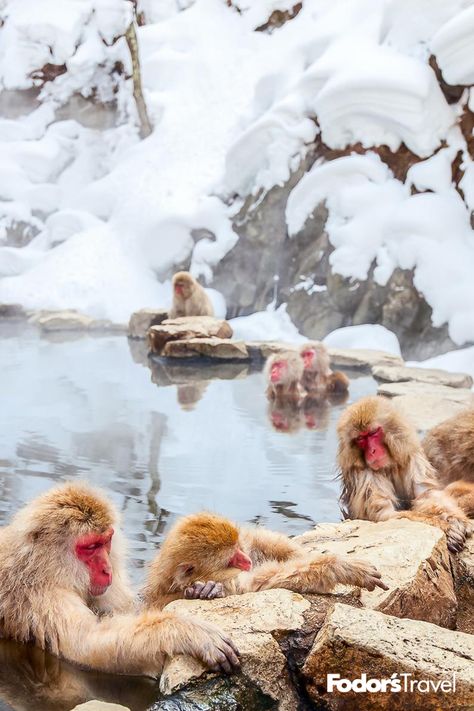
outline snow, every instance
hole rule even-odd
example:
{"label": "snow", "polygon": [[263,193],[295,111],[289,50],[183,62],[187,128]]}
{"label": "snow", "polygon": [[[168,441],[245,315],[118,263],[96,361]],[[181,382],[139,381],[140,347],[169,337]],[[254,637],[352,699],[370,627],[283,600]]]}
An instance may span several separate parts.
{"label": "snow", "polygon": [[463,11],[458,13],[439,28],[433,37],[431,43],[431,48],[436,58],[445,80],[450,84],[464,84],[468,85],[474,83],[474,60],[472,49],[474,38],[474,6],[470,6]]}
{"label": "snow", "polygon": [[454,372],[469,373],[474,379],[474,346],[456,350],[419,362],[407,362],[408,366],[443,369],[447,371]]}
{"label": "snow", "polygon": [[340,328],[333,331],[326,336],[323,340],[327,347],[344,349],[349,348],[378,350],[400,356],[401,352],[397,336],[390,330],[380,325],[366,324]]}
{"label": "snow", "polygon": [[[327,230],[333,247],[331,269],[352,279],[365,279],[373,263],[375,280],[386,285],[395,268],[414,269],[414,282],[433,309],[433,324],[448,323],[451,337],[458,345],[474,340],[474,294],[468,266],[473,263],[474,242],[469,220],[474,204],[474,170],[457,124],[462,102],[448,106],[427,59],[433,51],[447,81],[473,83],[474,66],[470,48],[474,27],[474,0],[306,0],[296,18],[269,32],[257,31],[274,11],[292,11],[294,0],[234,0],[230,8],[224,0],[139,0],[148,23],[137,29],[145,98],[155,131],[140,142],[130,79],[131,62],[124,34],[132,16],[132,2],[111,0],[3,0],[1,6],[0,89],[30,89],[39,84],[35,72],[47,64],[66,66],[66,72],[41,88],[38,104],[15,120],[0,116],[0,302],[20,302],[31,308],[77,308],[94,316],[126,321],[135,307],[157,305],[169,296],[169,270],[184,263],[207,285],[212,285],[213,270],[238,240],[231,221],[248,195],[259,196],[288,180],[316,141],[336,150],[357,143],[374,150],[363,156],[349,155],[325,164],[317,161],[291,192],[286,212],[290,236],[296,234],[319,202],[326,201],[329,211]],[[66,116],[74,93],[100,101],[116,101],[115,123],[102,130],[81,124],[77,110],[71,120],[56,120],[58,108]],[[403,144],[422,160],[410,169],[405,181],[396,179],[375,153],[381,143],[395,152]],[[8,230],[22,223],[37,236],[21,250],[5,243]],[[255,322],[281,335],[285,321],[279,311],[255,315]],[[452,184],[451,161],[462,151],[464,203]],[[224,308],[222,295],[214,295],[220,313]],[[412,188],[432,193],[412,195]],[[298,333],[286,322],[291,338]],[[196,241],[196,233],[209,235]]]}
{"label": "snow", "polygon": [[285,304],[282,304],[279,308],[275,310],[270,306],[265,312],[257,312],[245,317],[239,317],[229,320],[233,330],[235,339],[247,340],[266,341],[283,341],[289,343],[301,343],[308,339],[300,334],[287,313]]}

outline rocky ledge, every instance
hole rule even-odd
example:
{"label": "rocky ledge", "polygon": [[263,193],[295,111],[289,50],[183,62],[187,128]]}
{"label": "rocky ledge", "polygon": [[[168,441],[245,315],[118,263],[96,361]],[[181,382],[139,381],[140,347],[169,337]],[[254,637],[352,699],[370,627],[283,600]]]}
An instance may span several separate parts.
{"label": "rocky ledge", "polygon": [[[340,553],[374,562],[378,566],[390,590],[369,592],[341,586],[331,595],[301,595],[285,590],[273,590],[210,601],[175,601],[166,608],[214,622],[231,634],[241,651],[242,670],[239,675],[222,680],[228,705],[208,706],[214,678],[196,661],[183,656],[168,660],[160,681],[161,692],[170,696],[170,706],[157,702],[151,709],[203,709],[217,708],[290,711],[316,709],[353,709],[363,700],[363,709],[386,709],[396,707],[402,709],[459,709],[474,704],[474,638],[466,621],[472,616],[472,604],[464,598],[462,591],[474,574],[474,542],[455,560],[448,552],[444,535],[439,529],[416,522],[399,520],[377,524],[359,521],[320,525],[298,538],[310,552]],[[331,689],[331,673],[345,679],[398,679],[402,684],[414,681],[413,691],[370,693]],[[247,699],[254,699],[249,705],[241,705],[243,688]],[[448,691],[455,675],[456,693]],[[189,705],[179,705],[184,698]]]}

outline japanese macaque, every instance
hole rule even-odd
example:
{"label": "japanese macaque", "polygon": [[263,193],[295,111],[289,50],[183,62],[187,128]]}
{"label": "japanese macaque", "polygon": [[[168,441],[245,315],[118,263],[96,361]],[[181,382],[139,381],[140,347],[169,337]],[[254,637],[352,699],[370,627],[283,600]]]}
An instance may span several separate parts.
{"label": "japanese macaque", "polygon": [[346,393],[349,387],[349,380],[346,375],[339,371],[331,372],[329,354],[325,345],[321,342],[310,342],[303,345],[300,349],[299,353],[303,362],[304,370],[301,382],[303,387],[308,394],[313,395],[319,395],[332,392],[339,393]]}
{"label": "japanese macaque", "polygon": [[183,411],[191,411],[195,409],[195,405],[200,401],[209,384],[208,380],[207,381],[198,382],[183,384],[177,386],[177,400]]}
{"label": "japanese macaque", "polygon": [[99,493],[84,484],[68,483],[51,490],[20,510],[9,525],[0,530],[0,635],[21,642],[34,641],[36,645],[81,666],[104,671],[135,675],[158,676],[161,672],[165,657],[177,654],[188,654],[199,659],[212,669],[229,671],[239,663],[234,645],[216,627],[192,618],[165,613],[135,612],[133,598],[123,566],[119,531],[115,531],[118,516],[110,503]]}
{"label": "japanese macaque", "polygon": [[338,452],[338,463],[343,484],[341,501],[347,515],[351,518],[381,521],[396,517],[410,518],[439,526],[445,531],[449,549],[454,552],[460,550],[471,530],[471,524],[461,507],[462,501],[454,498],[450,490],[444,490],[424,452],[415,430],[397,410],[393,404],[384,398],[376,396],[364,398],[347,408],[342,415],[338,424],[339,447]]}
{"label": "japanese macaque", "polygon": [[211,302],[204,289],[194,278],[189,272],[182,271],[175,274],[172,281],[173,291],[173,300],[171,309],[168,315],[170,319],[187,316],[214,316],[214,311]]}
{"label": "japanese macaque", "polygon": [[329,424],[331,408],[329,403],[325,396],[323,396],[318,398],[309,396],[304,399],[302,408],[305,427],[310,430],[321,431],[326,430]]}
{"label": "japanese macaque", "polygon": [[268,358],[265,367],[264,375],[267,385],[266,391],[268,399],[300,401],[303,395],[303,390],[300,383],[303,373],[303,362],[296,351],[289,351],[273,355]]}
{"label": "japanese macaque", "polygon": [[446,420],[428,432],[423,442],[423,448],[432,465],[436,470],[441,481],[446,484],[459,480],[474,483],[474,409],[468,409]]}
{"label": "japanese macaque", "polygon": [[161,607],[170,601],[181,597],[206,599],[276,588],[283,588],[302,593],[330,593],[337,584],[353,585],[373,590],[377,587],[387,589],[375,567],[366,562],[336,555],[308,555],[303,548],[284,535],[259,528],[240,528],[227,519],[210,513],[203,512],[185,517],[178,521],[165,540],[156,558],[151,564],[143,593],[144,605],[149,608]]}

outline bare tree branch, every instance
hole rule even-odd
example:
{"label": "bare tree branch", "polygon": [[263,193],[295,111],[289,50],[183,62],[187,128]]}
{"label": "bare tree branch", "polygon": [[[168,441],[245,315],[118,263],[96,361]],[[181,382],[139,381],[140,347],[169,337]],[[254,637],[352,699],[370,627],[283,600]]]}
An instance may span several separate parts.
{"label": "bare tree branch", "polygon": [[134,20],[127,29],[125,36],[130,52],[132,63],[133,94],[137,109],[140,126],[140,135],[142,139],[150,135],[153,131],[153,127],[149,118],[142,88],[137,35]]}

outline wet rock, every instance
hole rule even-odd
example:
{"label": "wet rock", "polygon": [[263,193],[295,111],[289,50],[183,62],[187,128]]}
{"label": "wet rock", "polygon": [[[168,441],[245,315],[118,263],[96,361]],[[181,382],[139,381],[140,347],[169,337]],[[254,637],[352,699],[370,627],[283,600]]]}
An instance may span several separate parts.
{"label": "wet rock", "polygon": [[249,360],[249,355],[247,349],[243,341],[233,341],[229,339],[225,339],[215,337],[211,338],[191,338],[186,340],[170,341],[163,348],[162,355],[166,357],[181,358],[186,358],[200,356],[225,360]]}
{"label": "wet rock", "polygon": [[379,365],[372,368],[372,374],[377,380],[381,381],[394,383],[401,382],[420,382],[435,385],[440,385],[458,388],[472,388],[473,380],[469,374],[461,373],[453,373],[438,369],[430,369],[402,366],[384,366]]}
{"label": "wet rock", "polygon": [[360,591],[360,600],[363,606],[381,611],[394,616],[428,621],[446,627],[455,628],[457,605],[445,536],[440,529],[417,522],[400,519],[378,523],[363,521],[347,521],[337,524],[320,524],[315,529],[296,538],[309,552],[347,555],[369,561],[379,569],[389,590]]}
{"label": "wet rock", "polygon": [[179,360],[173,361],[169,359],[155,358],[153,357],[146,360],[152,372],[151,381],[159,386],[182,385],[192,385],[204,382],[209,382],[214,379],[231,380],[244,378],[249,375],[249,362],[234,362],[219,361],[207,363],[205,373],[206,377],[203,378],[202,369],[197,369],[188,363]]}
{"label": "wet rock", "polygon": [[[474,703],[474,637],[461,632],[454,632],[426,622],[397,618],[372,610],[355,608],[337,603],[321,629],[303,668],[308,694],[315,703],[324,703],[326,708],[331,710],[364,708],[364,711],[375,711],[381,709],[394,709],[433,711],[467,708]],[[418,691],[395,693],[388,692],[370,693],[327,691],[327,674],[337,674],[342,678],[352,680],[360,678],[364,672],[368,679],[389,679],[392,675],[409,674],[408,680],[424,680]],[[446,686],[433,690],[428,688],[428,679],[437,684],[444,682],[452,689],[453,675],[455,675],[455,693],[449,693]]]}
{"label": "wet rock", "polygon": [[144,339],[147,337],[147,333],[151,326],[159,325],[168,318],[168,312],[164,309],[160,309],[144,308],[132,314],[129,321],[128,330],[128,337],[135,339]]}
{"label": "wet rock", "polygon": [[147,711],[278,711],[278,702],[260,691],[256,685],[250,682],[243,675],[234,675],[230,677],[223,676],[193,685],[152,705]]}
{"label": "wet rock", "polygon": [[22,320],[28,318],[29,314],[20,304],[0,304],[0,319],[18,320]]}
{"label": "wet rock", "polygon": [[162,355],[166,344],[171,341],[189,341],[190,339],[209,338],[216,337],[222,339],[228,339],[232,337],[233,333],[231,326],[226,321],[207,316],[200,316],[196,317],[182,317],[174,319],[167,319],[160,325],[151,327],[148,333],[148,339],[151,351],[158,355]]}
{"label": "wet rock", "polygon": [[367,349],[350,349],[328,348],[331,360],[332,367],[342,367],[358,369],[369,371],[376,366],[403,366],[404,363],[401,357],[382,351]]}
{"label": "wet rock", "polygon": [[425,431],[463,410],[474,405],[474,393],[470,390],[462,388],[456,388],[419,382],[385,383],[378,388],[378,394],[393,398],[398,408],[409,417],[418,430]]}
{"label": "wet rock", "polygon": [[130,711],[130,709],[121,705],[95,700],[76,706],[72,711]]}
{"label": "wet rock", "polygon": [[[278,704],[277,708],[281,711],[295,711],[297,704],[296,692],[291,682],[285,658],[275,637],[281,638],[295,630],[301,629],[305,624],[304,613],[310,609],[310,603],[301,596],[286,590],[272,590],[254,594],[239,595],[212,601],[176,601],[167,606],[166,610],[188,614],[214,622],[231,635],[241,652],[242,674],[245,679]],[[160,688],[163,693],[171,693],[206,673],[205,669],[195,660],[181,655],[168,661],[165,665],[160,681]]]}

